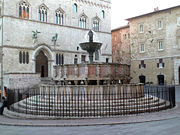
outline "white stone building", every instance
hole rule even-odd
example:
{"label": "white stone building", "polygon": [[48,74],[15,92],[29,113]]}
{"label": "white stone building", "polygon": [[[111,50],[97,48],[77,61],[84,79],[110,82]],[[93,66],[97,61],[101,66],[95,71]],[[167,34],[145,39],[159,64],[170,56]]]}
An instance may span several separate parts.
{"label": "white stone building", "polygon": [[[43,77],[53,77],[53,66],[67,64],[80,63],[84,61],[88,61],[88,54],[80,49],[79,44],[89,29],[93,29],[96,33],[103,44],[101,50],[97,54],[99,53],[99,59],[97,56],[95,61],[100,62],[112,62],[111,30],[111,0],[0,0],[1,17],[0,18],[0,32],[1,56],[1,63],[3,63],[0,68],[3,68],[3,75],[5,78],[4,85],[9,85],[9,76],[13,74],[24,76],[27,74],[32,74],[39,73]],[[33,33],[33,31],[38,33]]]}

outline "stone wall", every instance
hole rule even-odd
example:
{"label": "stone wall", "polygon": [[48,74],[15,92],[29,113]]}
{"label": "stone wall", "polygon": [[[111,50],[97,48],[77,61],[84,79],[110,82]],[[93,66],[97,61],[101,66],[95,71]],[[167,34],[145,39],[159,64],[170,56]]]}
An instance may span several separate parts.
{"label": "stone wall", "polygon": [[[178,80],[177,78],[179,73],[178,72],[177,62],[179,58],[180,54],[179,45],[179,43],[177,39],[179,39],[178,32],[180,28],[180,25],[177,24],[177,20],[180,16],[179,11],[180,13],[180,6],[179,6],[165,10],[153,12],[148,14],[133,18],[129,19],[130,23],[130,28],[131,42],[130,40],[131,48],[131,72],[132,82],[135,83],[139,82],[139,76],[141,75],[145,75],[147,79],[146,83],[147,82],[152,82],[157,85],[157,75],[164,75],[166,84],[174,84],[175,81],[177,85]],[[159,59],[163,59],[163,63],[165,64],[165,68],[157,68],[157,64],[159,61]],[[143,60],[146,65],[146,69],[139,69],[139,65]],[[159,49],[159,41],[161,41],[163,46],[163,49]],[[158,28],[158,22],[161,21],[162,28]],[[142,53],[141,50],[141,44],[144,44],[144,50]],[[143,30],[141,33],[140,30],[140,25],[143,25]]]}
{"label": "stone wall", "polygon": [[112,30],[112,55],[113,61],[114,63],[118,63],[130,65],[130,59],[131,61],[130,54],[130,29],[128,25],[126,26],[125,26]]}
{"label": "stone wall", "polygon": [[163,59],[164,67],[165,68],[161,68],[157,67],[158,62],[159,64],[159,59],[152,59],[144,60],[144,64],[146,64],[146,68],[141,68],[140,70],[139,66],[141,63],[141,61],[132,61],[131,64],[131,76],[132,78],[131,83],[139,83],[140,81],[139,76],[143,75],[144,76],[146,77],[146,83],[149,83],[158,84],[158,75],[164,75],[164,80],[165,84],[171,85],[169,84],[174,84],[174,60],[170,58],[165,58],[167,59]]}
{"label": "stone wall", "polygon": [[35,87],[39,85],[40,81],[40,75],[38,74],[31,74],[25,73],[27,74],[22,74],[16,73],[18,74],[12,73],[14,74],[7,74],[4,76],[4,80],[5,80],[4,86],[10,89],[23,89]]}
{"label": "stone wall", "polygon": [[[56,65],[56,53],[64,55],[64,64],[74,64],[74,58],[77,57],[78,59],[78,63],[81,63],[81,55],[86,55],[86,61],[88,58],[88,54],[80,49],[79,44],[83,39],[85,34],[93,27],[92,23],[94,17],[99,18],[100,24],[100,30],[95,32],[103,44],[100,53],[100,58],[98,62],[106,62],[107,57],[111,63],[112,59],[111,34],[111,13],[110,15],[111,8],[110,1],[94,0],[89,1],[71,0],[47,0],[43,2],[35,0],[26,0],[30,6],[30,10],[29,19],[25,19],[19,18],[19,0],[6,0],[4,4],[4,14],[0,19],[1,21],[3,16],[3,39],[1,35],[2,29],[0,29],[0,41],[3,40],[3,70],[5,74],[10,73],[35,73],[35,67],[36,57],[40,51],[43,51],[48,58],[48,69],[49,77],[53,77],[53,66]],[[47,6],[48,10],[47,22],[42,22],[38,21],[38,9],[41,4],[45,4]],[[64,23],[62,26],[55,23],[55,12],[59,7],[64,11]],[[24,51],[29,53],[29,64],[19,64],[19,52]],[[82,14],[87,15],[87,28],[85,29],[79,28],[79,19]],[[36,31],[37,29],[39,32],[37,40],[32,39],[32,31]],[[58,38],[56,43],[52,42],[52,37],[58,32]],[[78,12],[76,13],[73,12],[73,6],[75,2],[78,6]],[[105,18],[101,18],[101,12],[103,9],[105,12]]]}

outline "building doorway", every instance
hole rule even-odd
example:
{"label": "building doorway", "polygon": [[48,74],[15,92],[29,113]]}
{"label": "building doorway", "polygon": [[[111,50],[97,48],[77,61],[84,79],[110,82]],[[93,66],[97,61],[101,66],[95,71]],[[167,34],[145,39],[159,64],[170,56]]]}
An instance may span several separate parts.
{"label": "building doorway", "polygon": [[139,82],[145,84],[146,82],[146,77],[144,75],[140,75],[142,76],[139,76]]}
{"label": "building doorway", "polygon": [[41,77],[48,77],[48,59],[46,55],[45,55],[43,51],[40,51],[38,55],[36,57],[36,73],[39,73]]}
{"label": "building doorway", "polygon": [[158,80],[158,84],[160,85],[164,85],[164,75],[159,75],[157,76]]}

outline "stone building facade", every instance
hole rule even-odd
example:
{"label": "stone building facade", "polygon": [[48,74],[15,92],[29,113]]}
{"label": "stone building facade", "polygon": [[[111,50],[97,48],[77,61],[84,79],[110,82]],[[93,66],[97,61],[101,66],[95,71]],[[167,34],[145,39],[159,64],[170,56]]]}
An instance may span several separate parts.
{"label": "stone building facade", "polygon": [[111,0],[37,0],[0,0],[1,17],[0,18],[0,31],[1,55],[1,64],[3,61],[3,74],[9,74],[26,74],[39,73],[41,77],[53,77],[53,66],[57,65],[70,64],[85,62],[88,60],[88,54],[80,49],[79,44],[83,39],[85,34],[91,29],[95,31],[100,40],[103,44],[101,50],[95,54],[99,56],[96,58],[95,62],[112,62],[111,30]]}
{"label": "stone building facade", "polygon": [[131,53],[131,75],[132,79],[131,82],[134,83],[140,82],[144,83],[163,84],[180,84],[180,6],[175,6],[177,7],[172,7],[167,9],[161,10],[157,10],[153,12],[146,14],[134,17],[128,19],[130,27],[130,33],[131,39],[130,37]]}
{"label": "stone building facade", "polygon": [[130,37],[130,30],[129,25],[125,25],[127,26],[123,26],[112,30],[112,59],[113,63],[118,63],[130,65]]}

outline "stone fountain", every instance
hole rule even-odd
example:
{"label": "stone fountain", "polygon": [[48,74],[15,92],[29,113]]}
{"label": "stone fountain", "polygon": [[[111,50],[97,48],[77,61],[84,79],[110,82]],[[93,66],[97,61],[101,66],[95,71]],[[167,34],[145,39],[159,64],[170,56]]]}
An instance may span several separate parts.
{"label": "stone fountain", "polygon": [[[87,51],[89,55],[89,62],[92,63],[93,63],[93,56],[94,52],[100,49],[102,45],[103,44],[99,42],[95,36],[95,32],[91,30],[90,30],[88,34],[89,35],[85,35],[85,41],[81,43],[80,42],[80,46],[82,49],[83,50]],[[94,40],[95,39],[97,40]]]}

